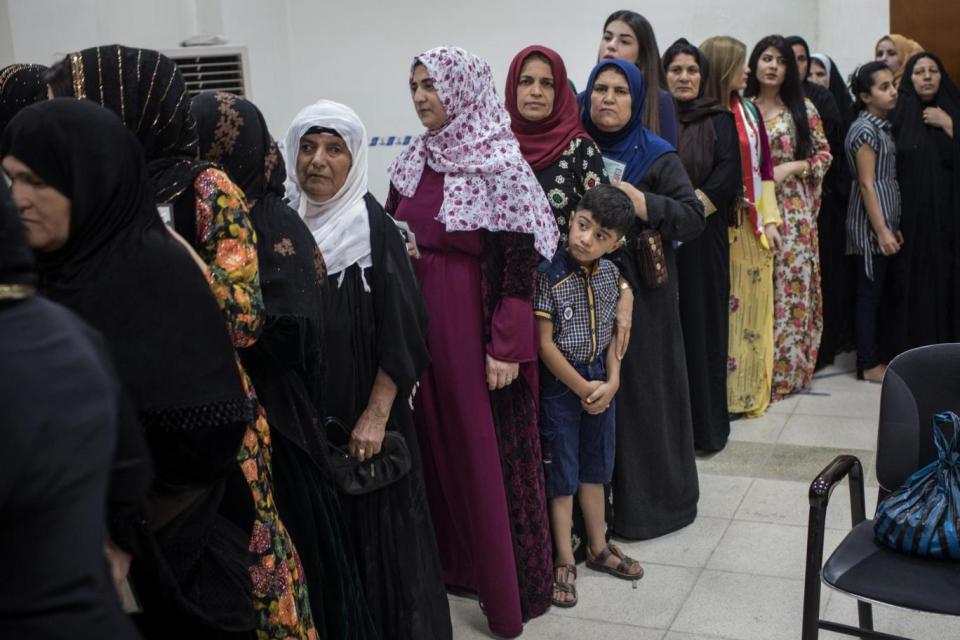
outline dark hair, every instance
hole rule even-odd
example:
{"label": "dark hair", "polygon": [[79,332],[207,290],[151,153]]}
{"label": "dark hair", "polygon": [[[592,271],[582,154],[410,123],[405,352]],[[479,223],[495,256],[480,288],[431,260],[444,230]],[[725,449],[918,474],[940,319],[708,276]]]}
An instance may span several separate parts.
{"label": "dark hair", "polygon": [[594,220],[602,227],[616,232],[621,235],[625,235],[632,227],[635,216],[634,206],[629,197],[620,189],[610,185],[600,184],[588,190],[578,203],[577,210],[586,210],[590,212]]}
{"label": "dark hair", "polygon": [[708,62],[699,49],[684,38],[680,38],[671,45],[665,52],[662,58],[662,64],[665,74],[668,70],[670,65],[677,56],[683,54],[689,55],[695,59],[699,68],[701,80],[700,81],[700,90],[698,96],[703,95],[706,83],[709,76]]}
{"label": "dark hair", "polygon": [[629,10],[619,10],[612,13],[604,23],[604,32],[613,21],[621,21],[628,25],[635,35],[638,45],[638,57],[634,62],[643,75],[646,81],[646,97],[643,122],[646,127],[658,135],[661,134],[659,106],[659,91],[666,87],[665,78],[660,63],[660,54],[653,28],[647,19],[640,14]]}
{"label": "dark hair", "polygon": [[775,48],[784,59],[786,68],[784,81],[779,90],[779,96],[790,113],[796,129],[796,144],[794,159],[807,159],[812,155],[813,145],[802,86],[799,77],[797,65],[792,49],[781,35],[771,35],[760,40],[754,48],[749,59],[750,73],[744,95],[752,98],[759,94],[759,82],[757,76],[758,60],[767,48]]}
{"label": "dark hair", "polygon": [[851,75],[849,80],[850,84],[850,90],[854,96],[854,109],[857,113],[867,108],[861,97],[862,93],[870,94],[872,88],[876,83],[874,77],[877,72],[884,70],[890,71],[890,68],[884,62],[875,60],[866,63],[858,67]]}
{"label": "dark hair", "polygon": [[806,80],[809,75],[809,66],[811,59],[810,49],[805,39],[797,35],[785,37],[785,42],[791,49],[796,45],[801,45],[804,49],[808,62],[807,73],[804,77],[799,79],[802,81]]}
{"label": "dark hair", "polygon": [[50,88],[54,97],[74,97],[74,90],[72,82],[72,68],[69,55],[68,55],[50,67],[44,74],[43,79]]}

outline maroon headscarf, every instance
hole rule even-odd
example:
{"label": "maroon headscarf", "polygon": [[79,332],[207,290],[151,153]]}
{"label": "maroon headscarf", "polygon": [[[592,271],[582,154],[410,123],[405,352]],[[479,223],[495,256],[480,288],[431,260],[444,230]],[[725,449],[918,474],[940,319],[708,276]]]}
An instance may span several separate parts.
{"label": "maroon headscarf", "polygon": [[[511,117],[511,127],[519,143],[523,156],[535,171],[550,165],[562,154],[572,140],[580,137],[590,139],[589,135],[582,126],[575,94],[568,81],[564,63],[560,55],[551,49],[540,45],[532,45],[519,52],[513,60],[509,69],[505,91],[507,109]],[[535,53],[539,53],[548,59],[554,76],[555,96],[553,110],[547,118],[536,122],[529,121],[520,114],[517,104],[517,87],[526,58]]]}

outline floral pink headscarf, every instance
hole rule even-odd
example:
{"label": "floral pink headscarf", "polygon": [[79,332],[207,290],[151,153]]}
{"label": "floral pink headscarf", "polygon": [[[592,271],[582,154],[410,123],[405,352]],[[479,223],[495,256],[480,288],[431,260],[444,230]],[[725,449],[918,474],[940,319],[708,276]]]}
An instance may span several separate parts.
{"label": "floral pink headscarf", "polygon": [[447,123],[439,129],[423,133],[394,161],[389,170],[392,183],[403,197],[412,197],[418,187],[425,164],[444,176],[444,198],[438,217],[448,231],[466,231],[482,229],[533,234],[538,253],[548,259],[552,258],[558,243],[559,231],[549,203],[529,164],[525,161],[511,127],[511,119],[497,94],[489,65],[480,58],[456,47],[439,47],[417,56],[414,65],[422,62],[433,80],[448,118]]}

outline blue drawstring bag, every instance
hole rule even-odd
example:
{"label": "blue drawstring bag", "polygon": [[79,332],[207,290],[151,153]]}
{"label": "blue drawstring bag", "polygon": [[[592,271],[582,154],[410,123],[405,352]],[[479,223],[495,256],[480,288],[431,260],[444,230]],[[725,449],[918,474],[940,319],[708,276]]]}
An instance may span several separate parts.
{"label": "blue drawstring bag", "polygon": [[[934,415],[933,430],[938,459],[912,474],[901,487],[879,504],[874,522],[875,538],[879,543],[906,554],[926,558],[960,560],[960,538],[957,533],[960,526],[960,454],[957,449],[960,420],[952,411]],[[948,439],[943,430],[952,428],[952,436]]]}

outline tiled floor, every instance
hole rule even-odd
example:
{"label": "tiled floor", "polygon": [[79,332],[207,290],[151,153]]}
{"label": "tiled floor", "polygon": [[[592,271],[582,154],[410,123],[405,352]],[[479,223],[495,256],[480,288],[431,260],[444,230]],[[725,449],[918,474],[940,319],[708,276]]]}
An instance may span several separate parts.
{"label": "tiled floor", "polygon": [[[636,586],[581,567],[578,585],[580,603],[570,610],[555,609],[525,625],[523,639],[582,640],[795,640],[799,639],[808,509],[807,494],[810,480],[839,453],[853,453],[862,459],[868,476],[867,509],[872,514],[877,497],[873,470],[880,386],[854,380],[850,353],[819,374],[808,392],[777,403],[764,418],[733,422],[730,443],[722,453],[698,458],[701,493],[698,519],[689,527],[656,540],[637,543],[621,543],[626,552],[644,563],[645,576]],[[876,629],[915,638],[960,640],[960,620],[915,614],[877,605],[875,615]],[[474,600],[450,596],[456,640],[489,638],[485,618]],[[825,553],[830,553],[850,527],[850,511],[846,484],[838,488],[828,513]],[[824,588],[820,610],[837,622],[856,624],[855,600]],[[822,631],[821,640],[846,637]]]}

